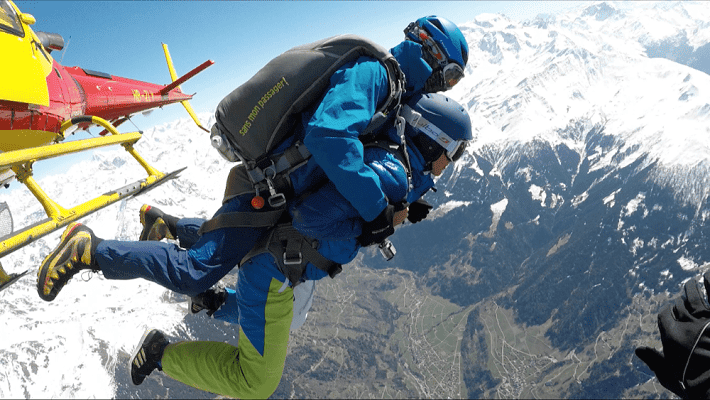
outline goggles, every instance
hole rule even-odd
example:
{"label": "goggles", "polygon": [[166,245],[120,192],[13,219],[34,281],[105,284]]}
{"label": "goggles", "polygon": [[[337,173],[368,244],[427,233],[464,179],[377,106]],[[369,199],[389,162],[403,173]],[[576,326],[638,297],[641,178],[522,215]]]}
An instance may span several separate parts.
{"label": "goggles", "polygon": [[446,155],[447,159],[451,162],[455,162],[459,160],[463,154],[467,146],[468,141],[456,141],[456,148],[451,152],[450,153],[447,149]]}
{"label": "goggles", "polygon": [[439,73],[442,77],[447,90],[453,88],[464,76],[464,71],[461,66],[454,62],[451,62],[439,46],[427,32],[415,23],[411,23],[405,30],[406,37],[415,37],[420,40],[424,48],[433,58],[438,66],[430,64],[435,73]]}
{"label": "goggles", "polygon": [[443,69],[443,75],[444,81],[448,89],[453,88],[464,76],[464,72],[458,64],[454,63],[448,63]]}
{"label": "goggles", "polygon": [[426,119],[419,113],[415,111],[409,106],[405,105],[402,111],[402,116],[412,127],[430,138],[445,149],[445,156],[450,162],[454,162],[460,159],[464,152],[467,146],[467,141],[463,140],[454,140],[438,127]]}

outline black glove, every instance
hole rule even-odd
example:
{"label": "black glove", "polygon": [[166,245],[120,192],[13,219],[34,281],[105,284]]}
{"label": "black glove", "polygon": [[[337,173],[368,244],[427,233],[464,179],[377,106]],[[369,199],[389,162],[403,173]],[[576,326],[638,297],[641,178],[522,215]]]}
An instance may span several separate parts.
{"label": "black glove", "polygon": [[381,243],[385,239],[394,233],[394,229],[393,222],[395,210],[394,205],[388,205],[373,221],[364,223],[362,227],[362,233],[357,239],[361,246],[368,246],[374,244]]}
{"label": "black glove", "polygon": [[227,295],[226,290],[222,288],[211,288],[193,297],[191,297],[190,303],[190,313],[195,314],[204,309],[207,309],[207,315],[211,317],[224,303],[226,301]]}
{"label": "black glove", "polygon": [[433,209],[433,206],[423,199],[419,199],[409,205],[408,213],[407,218],[411,223],[415,223],[420,222],[426,218],[431,209]]}
{"label": "black glove", "polygon": [[684,286],[681,296],[672,303],[663,307],[658,316],[658,323],[663,349],[663,353],[648,347],[640,347],[636,349],[635,353],[655,374],[662,385],[682,398],[710,398],[710,305],[707,298],[710,288],[709,275],[704,275],[703,282],[705,292],[700,288],[701,283],[694,279],[687,282]]}

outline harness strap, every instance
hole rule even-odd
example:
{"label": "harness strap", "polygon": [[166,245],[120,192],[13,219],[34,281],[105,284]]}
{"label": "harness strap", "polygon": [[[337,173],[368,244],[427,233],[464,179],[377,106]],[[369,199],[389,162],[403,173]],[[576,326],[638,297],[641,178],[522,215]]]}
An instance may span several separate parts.
{"label": "harness strap", "polygon": [[[293,145],[286,149],[283,154],[273,157],[266,157],[253,165],[249,165],[246,171],[253,182],[258,183],[281,174],[282,172],[291,170],[300,167],[302,163],[306,162],[311,155],[308,149],[302,142],[298,141]],[[266,159],[266,166],[262,165]]]}
{"label": "harness strap", "polygon": [[235,212],[219,214],[211,219],[204,222],[197,233],[201,235],[207,232],[222,228],[235,227],[270,227],[275,225],[281,217],[284,211],[284,209],[279,210],[260,212]]}
{"label": "harness strap", "polygon": [[240,266],[259,254],[270,253],[275,259],[280,271],[287,277],[294,287],[298,285],[308,263],[312,264],[319,269],[327,272],[332,279],[342,271],[342,265],[328,259],[320,254],[317,250],[318,244],[317,240],[305,237],[288,223],[278,225],[262,238],[246,256],[241,260]]}
{"label": "harness strap", "polygon": [[401,163],[405,170],[407,176],[408,190],[411,191],[413,187],[412,180],[412,169],[407,150],[405,139],[402,139],[402,144],[398,145],[390,140],[374,140],[367,142],[364,146],[365,148],[372,147],[378,147],[386,150],[393,154],[397,160]]}
{"label": "harness strap", "polygon": [[310,151],[307,148],[301,141],[297,141],[294,145],[290,146],[277,161],[276,164],[277,170],[283,171],[295,167],[299,165],[308,159],[311,155]]}

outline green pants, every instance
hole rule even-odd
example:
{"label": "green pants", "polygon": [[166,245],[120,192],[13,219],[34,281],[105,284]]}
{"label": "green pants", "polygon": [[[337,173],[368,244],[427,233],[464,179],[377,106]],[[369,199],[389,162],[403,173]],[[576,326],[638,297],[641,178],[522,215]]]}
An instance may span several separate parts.
{"label": "green pants", "polygon": [[221,395],[237,398],[267,398],[276,390],[282,375],[288,348],[289,330],[293,313],[293,290],[283,285],[284,276],[276,269],[270,254],[256,257],[250,262],[240,268],[237,286],[239,317],[239,337],[237,347],[221,342],[198,341],[173,343],[166,348],[161,363],[164,372],[174,379],[199,389]]}

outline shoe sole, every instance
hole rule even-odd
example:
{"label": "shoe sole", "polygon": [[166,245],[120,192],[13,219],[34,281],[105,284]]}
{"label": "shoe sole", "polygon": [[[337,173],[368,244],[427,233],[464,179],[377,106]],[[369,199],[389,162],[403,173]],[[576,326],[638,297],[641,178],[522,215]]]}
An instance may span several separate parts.
{"label": "shoe sole", "polygon": [[[55,299],[59,292],[52,294],[52,290],[48,295],[44,295],[44,285],[46,285],[48,270],[43,268],[51,257],[54,257],[58,252],[63,250],[65,245],[64,240],[75,232],[76,229],[82,225],[81,223],[75,222],[67,228],[62,235],[59,243],[55,249],[47,256],[44,259],[41,264],[38,274],[37,287],[40,298],[46,301],[50,302]],[[38,287],[42,281],[42,288]],[[52,289],[54,291],[54,285]]]}
{"label": "shoe sole", "polygon": [[[138,386],[144,382],[137,384],[133,382],[132,366],[133,366],[135,360],[143,346],[147,337],[155,328],[148,328],[143,335],[135,349],[133,350],[128,366],[128,375],[131,377],[131,381],[134,386]],[[146,376],[144,380],[148,377]]]}

